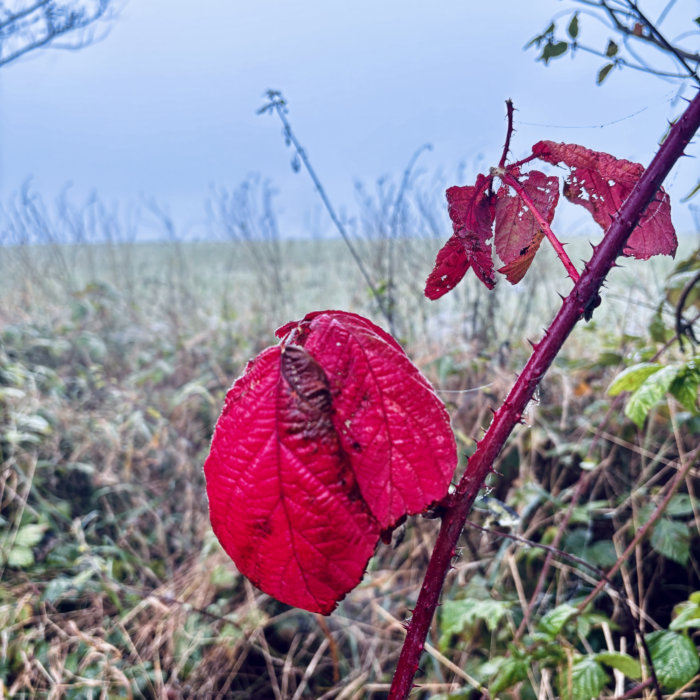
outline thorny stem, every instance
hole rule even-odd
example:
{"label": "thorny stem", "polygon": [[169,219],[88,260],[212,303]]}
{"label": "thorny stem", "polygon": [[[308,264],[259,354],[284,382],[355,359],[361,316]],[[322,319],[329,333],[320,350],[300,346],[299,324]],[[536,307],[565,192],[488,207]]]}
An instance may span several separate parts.
{"label": "thorny stem", "polygon": [[581,277],[565,300],[542,341],[538,344],[504,403],[496,412],[488,430],[469,459],[467,468],[445,513],[399,660],[389,695],[389,700],[406,700],[413,686],[414,677],[419,665],[427,634],[438,604],[441,591],[468,514],[487,476],[493,469],[493,464],[546,372],[576,324],[596,300],[600,288],[626,243],[639,219],[700,125],[700,92],[673,127],[648,168],[637,183],[587,264]]}
{"label": "thorny stem", "polygon": [[503,151],[499,164],[499,168],[504,168],[506,163],[507,158],[510,147],[510,143],[513,131],[513,119],[514,109],[512,100],[506,100],[507,112],[507,120],[508,124],[507,129],[507,133]]}
{"label": "thorny stem", "polygon": [[558,256],[564,265],[571,279],[576,283],[579,279],[579,274],[569,257],[565,251],[563,246],[551,229],[550,225],[542,215],[522,185],[513,177],[506,172],[502,177],[503,182],[513,188],[528,208],[554,248]]}

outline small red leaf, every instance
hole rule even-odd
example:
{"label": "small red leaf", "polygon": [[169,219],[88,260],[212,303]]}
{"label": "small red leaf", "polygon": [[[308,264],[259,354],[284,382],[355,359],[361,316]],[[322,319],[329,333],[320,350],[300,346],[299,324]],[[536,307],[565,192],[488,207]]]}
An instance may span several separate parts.
{"label": "small red leaf", "polygon": [[228,393],[225,408],[215,430],[210,455],[204,464],[213,530],[239,569],[258,587],[283,602],[314,612],[329,614],[341,598],[358,584],[379,538],[380,528],[357,491],[348,456],[343,451],[331,419],[331,397],[325,373],[307,352],[296,346],[265,349],[247,368]]}
{"label": "small red leaf", "polygon": [[[593,151],[578,145],[541,141],[533,146],[533,153],[539,158],[554,165],[562,163],[568,166],[571,171],[565,182],[564,194],[570,201],[587,209],[601,228],[606,230],[644,171],[644,167],[640,164],[616,158],[606,153]],[[678,241],[671,221],[670,198],[661,188],[630,237],[623,253],[644,260],[659,254],[675,256]]]}
{"label": "small red leaf", "polygon": [[470,266],[462,241],[457,234],[453,234],[437,255],[434,269],[429,276],[425,288],[425,296],[432,300],[438,299],[455,287],[465,275]]}
{"label": "small red leaf", "polygon": [[530,244],[521,250],[522,255],[516,258],[498,270],[499,273],[505,275],[507,280],[514,285],[521,281],[529,269],[544,237],[544,233],[541,229],[535,233],[533,240]]}
{"label": "small red leaf", "polygon": [[453,224],[453,230],[463,243],[469,265],[473,268],[476,275],[489,289],[493,289],[495,281],[491,244],[486,242],[492,237],[492,226],[495,212],[485,191],[490,179],[478,174],[475,186],[452,187],[447,190],[448,211]]}
{"label": "small red leaf", "polygon": [[[517,194],[511,195],[508,185],[503,185],[499,191],[496,206],[495,229],[495,245],[497,254],[506,265],[497,271],[505,275],[510,283],[515,284],[520,281],[529,268],[543,238],[543,232],[529,209]],[[547,222],[551,224],[559,197],[558,177],[549,177],[538,171],[531,171],[520,183]]]}
{"label": "small red leaf", "polygon": [[334,408],[333,421],[344,449],[349,455],[361,494],[382,528],[392,528],[403,515],[423,512],[433,503],[445,496],[457,462],[456,446],[447,411],[431,386],[392,337],[367,320],[354,314],[338,311],[311,314],[292,328],[289,324],[277,333],[288,333],[287,342],[298,342],[324,369],[329,379]]}

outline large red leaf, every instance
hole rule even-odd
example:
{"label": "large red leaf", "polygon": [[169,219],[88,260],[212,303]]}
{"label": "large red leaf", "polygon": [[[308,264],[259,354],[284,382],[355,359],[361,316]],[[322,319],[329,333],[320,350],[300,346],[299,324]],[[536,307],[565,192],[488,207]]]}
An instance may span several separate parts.
{"label": "large red leaf", "polygon": [[[564,164],[570,168],[570,173],[565,182],[564,194],[569,200],[586,208],[605,231],[645,170],[641,164],[615,158],[607,153],[597,152],[578,145],[541,141],[533,146],[533,153],[540,159],[555,165]],[[661,188],[656,197],[640,220],[639,225],[632,233],[623,252],[636,258],[645,260],[655,255],[662,254],[674,256],[677,248],[677,238],[671,221],[670,198]]]}
{"label": "large red leaf", "polygon": [[425,288],[425,296],[432,300],[438,299],[455,287],[465,275],[470,266],[462,241],[457,234],[453,234],[437,255],[435,265],[427,280]]}
{"label": "large red leaf", "polygon": [[432,504],[445,496],[457,462],[456,446],[447,411],[431,386],[392,337],[367,320],[354,314],[337,311],[327,311],[309,315],[297,324],[289,324],[278,331],[278,335],[303,346],[324,369],[328,377],[333,398],[333,421],[344,449],[351,456],[351,464],[362,496],[382,528],[391,528],[405,515],[423,512]]}
{"label": "large red leaf", "polygon": [[[518,283],[528,270],[543,238],[543,232],[529,209],[517,194],[511,195],[509,186],[503,185],[499,191],[496,205],[495,228],[495,242],[496,252],[505,265],[499,272],[506,275],[508,281],[514,284]],[[552,222],[559,197],[558,177],[549,177],[538,171],[532,171],[519,182],[529,197],[548,223]]]}
{"label": "large red leaf", "polygon": [[204,466],[213,530],[238,567],[256,586],[283,602],[314,612],[329,614],[341,598],[358,584],[379,538],[380,527],[359,495],[348,456],[343,450],[331,418],[332,399],[324,370],[300,346],[277,347],[266,349],[248,367],[229,392],[212,441],[211,452]]}

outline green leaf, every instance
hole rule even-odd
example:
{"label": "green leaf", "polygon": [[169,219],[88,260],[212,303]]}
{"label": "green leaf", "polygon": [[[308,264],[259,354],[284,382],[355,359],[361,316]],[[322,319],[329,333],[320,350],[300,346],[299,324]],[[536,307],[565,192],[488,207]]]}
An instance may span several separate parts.
{"label": "green leaf", "polygon": [[608,676],[600,664],[596,661],[595,656],[586,656],[574,664],[572,671],[573,700],[590,700],[598,697],[609,680]]}
{"label": "green leaf", "polygon": [[642,427],[650,410],[663,399],[680,370],[678,366],[669,365],[664,367],[650,376],[641,385],[631,396],[625,408],[625,413],[638,427]]}
{"label": "green leaf", "polygon": [[494,631],[512,603],[488,599],[482,600],[470,598],[460,600],[446,601],[442,607],[441,618],[441,631],[440,646],[443,647],[449,640],[450,635],[462,633],[465,627],[473,626],[479,620],[484,620],[489,630]]}
{"label": "green leaf", "polygon": [[553,638],[558,634],[569,619],[577,612],[577,608],[568,604],[562,604],[549,612],[541,619],[538,626],[539,630]]}
{"label": "green leaf", "polygon": [[659,682],[670,690],[674,690],[682,686],[694,677],[700,668],[700,661],[697,650],[692,640],[684,635],[675,632],[663,630],[646,635],[646,639]]}
{"label": "green leaf", "polygon": [[700,25],[700,15],[693,20],[696,24]]}
{"label": "green leaf", "polygon": [[695,602],[690,600],[675,606],[674,611],[675,616],[669,626],[669,630],[679,631],[687,629],[700,627],[700,606]]}
{"label": "green leaf", "polygon": [[614,68],[614,64],[608,63],[602,67],[599,71],[597,75],[596,84],[601,85],[605,80],[610,72]]}
{"label": "green leaf", "polygon": [[604,664],[620,671],[626,676],[632,679],[637,680],[641,679],[641,667],[639,661],[628,655],[617,652],[602,652],[595,655],[595,659]]}
{"label": "green leaf", "polygon": [[558,57],[564,54],[568,48],[568,43],[561,41],[554,43],[550,40],[544,47],[542,54],[539,59],[544,61],[547,66],[549,59]]}
{"label": "green leaf", "polygon": [[666,516],[686,516],[693,513],[693,504],[689,495],[687,494],[675,494],[667,506],[665,512]]}
{"label": "green leaf", "polygon": [[607,393],[611,396],[616,396],[625,391],[632,392],[638,389],[648,377],[662,369],[662,365],[657,363],[641,363],[632,366],[622,371],[614,380],[608,389]]}
{"label": "green leaf", "polygon": [[676,398],[687,411],[693,412],[697,411],[696,405],[698,400],[698,389],[700,385],[700,376],[693,366],[692,370],[686,367],[682,368],[678,375],[673,382],[669,390],[672,395]]}
{"label": "green leaf", "polygon": [[605,53],[606,56],[611,57],[615,56],[618,52],[619,48],[617,44],[613,40],[609,40]]}
{"label": "green leaf", "polygon": [[508,658],[501,665],[489,687],[490,694],[493,698],[497,694],[514,686],[527,678],[527,673],[529,666],[528,661],[524,659]]}
{"label": "green leaf", "polygon": [[45,524],[30,524],[19,528],[15,540],[15,546],[19,545],[31,548],[37,545],[42,540],[47,527]]}
{"label": "green leaf", "polygon": [[506,661],[506,657],[500,656],[496,656],[483,663],[479,667],[479,672],[483,677],[488,678],[495,675]]}
{"label": "green leaf", "polygon": [[584,550],[583,554],[583,558],[591,564],[599,568],[606,569],[611,567],[617,562],[617,554],[612,540],[600,540]]}
{"label": "green leaf", "polygon": [[15,545],[10,551],[7,561],[10,566],[20,568],[28,568],[34,564],[34,557],[31,549],[28,547],[20,545]]}
{"label": "green leaf", "polygon": [[668,559],[675,561],[683,566],[687,563],[690,553],[689,536],[688,527],[683,523],[675,522],[662,517],[655,525],[651,540],[652,548]]}
{"label": "green leaf", "polygon": [[569,23],[567,28],[567,32],[571,39],[577,39],[579,33],[578,12],[573,15],[573,16]]}

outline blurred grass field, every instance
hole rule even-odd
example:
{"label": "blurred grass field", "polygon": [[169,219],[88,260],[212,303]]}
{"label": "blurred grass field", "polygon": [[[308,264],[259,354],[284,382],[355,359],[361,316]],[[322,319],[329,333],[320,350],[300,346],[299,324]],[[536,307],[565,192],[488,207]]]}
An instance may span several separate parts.
{"label": "blurred grass field", "polygon": [[[385,698],[404,632],[401,626],[417,596],[439,522],[413,517],[402,543],[379,547],[362,584],[326,619],[282,605],[249,585],[221,550],[209,527],[202,466],[225,393],[250,358],[274,340],[273,329],[312,310],[338,308],[363,314],[383,324],[371,296],[341,241],[258,239],[246,241],[0,245],[0,696],[30,698]],[[540,388],[539,400],[500,456],[492,495],[512,505],[521,515],[517,531],[529,538],[543,538],[566,508],[567,488],[576,481],[594,429],[611,406],[604,391],[622,366],[656,349],[646,331],[674,262],[666,257],[644,263],[629,261],[614,271],[592,323],[580,324]],[[469,453],[530,352],[525,339],[538,340],[571,285],[550,249],[545,247],[522,284],[513,288],[503,279],[490,294],[470,272],[454,293],[435,303],[422,298],[422,287],[441,241],[435,238],[402,236],[395,241],[395,310],[401,342],[448,403],[460,448]],[[699,438],[692,416],[681,419],[682,444],[673,439],[668,409],[661,408],[645,431],[639,431],[617,411],[606,429],[631,448],[603,439],[597,460],[611,459],[589,500],[600,512],[615,508],[631,489],[645,496],[644,483]],[[415,697],[476,697],[472,681],[487,682],[481,666],[507,643],[501,629],[475,624],[450,632],[439,618],[435,622]],[[463,556],[449,577],[443,600],[484,597],[518,602],[516,567],[529,595],[545,556],[472,531]],[[675,604],[700,585],[695,558],[685,571],[652,550],[640,564],[648,585],[637,590],[638,605],[663,625]],[[389,240],[364,237],[356,242],[375,280],[383,281]],[[544,610],[586,584],[570,571],[556,569]],[[611,529],[602,520],[580,546],[612,541]],[[590,257],[589,243],[576,238],[568,249],[573,260]],[[678,258],[688,256],[698,240],[682,237]],[[581,520],[569,528],[581,540]],[[530,699],[537,678],[521,695]]]}

